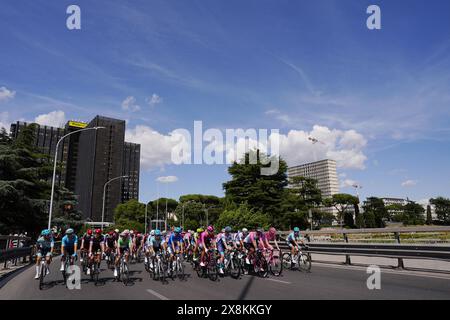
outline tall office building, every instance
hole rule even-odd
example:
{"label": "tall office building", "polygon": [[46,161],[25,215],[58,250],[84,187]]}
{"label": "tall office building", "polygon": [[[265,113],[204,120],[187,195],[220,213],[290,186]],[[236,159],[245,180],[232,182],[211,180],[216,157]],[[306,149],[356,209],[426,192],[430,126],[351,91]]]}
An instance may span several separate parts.
{"label": "tall office building", "polygon": [[317,187],[321,190],[323,198],[331,198],[333,194],[339,193],[339,186],[337,173],[336,168],[336,163],[334,160],[327,159],[323,160],[304,164],[288,168],[288,177],[302,176],[308,178],[312,178],[317,180]]}
{"label": "tall office building", "polygon": [[[112,222],[115,208],[119,203],[139,198],[140,145],[126,142],[124,141],[125,133],[125,121],[100,116],[96,116],[93,120],[88,123],[69,121],[64,128],[59,128],[36,125],[35,145],[42,152],[54,157],[57,142],[64,134],[87,127],[104,127],[104,129],[83,131],[69,136],[60,143],[58,161],[62,163],[61,170],[57,171],[57,184],[64,186],[78,195],[78,208],[82,211],[85,218],[97,222],[102,219],[103,193],[105,183],[111,179],[119,176],[128,175],[129,179],[118,179],[108,184],[106,188],[105,205],[105,222]],[[14,140],[28,123],[18,122],[11,125],[11,136]]]}

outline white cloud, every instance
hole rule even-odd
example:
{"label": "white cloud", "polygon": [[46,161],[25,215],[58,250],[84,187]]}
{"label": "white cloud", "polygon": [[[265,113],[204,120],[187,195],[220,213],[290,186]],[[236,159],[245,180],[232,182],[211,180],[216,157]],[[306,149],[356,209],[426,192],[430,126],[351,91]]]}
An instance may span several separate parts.
{"label": "white cloud", "polygon": [[5,102],[9,100],[14,98],[16,93],[15,91],[12,91],[3,86],[1,87],[0,88],[0,102]]}
{"label": "white cloud", "polygon": [[161,176],[156,179],[156,181],[163,183],[172,183],[178,181],[178,178],[175,176]]}
{"label": "white cloud", "polygon": [[417,185],[417,180],[407,180],[401,183],[402,188],[403,187],[411,187]]}
{"label": "white cloud", "polygon": [[[347,169],[364,169],[367,158],[363,151],[368,141],[362,135],[353,130],[344,131],[335,129],[331,130],[327,127],[323,126],[315,125],[310,132],[299,130],[291,130],[285,135],[279,134],[280,150],[280,154],[287,162],[291,166],[326,159],[334,159],[337,163],[337,167]],[[317,139],[320,143],[312,143],[309,137]],[[275,138],[273,133],[270,138]]]}
{"label": "white cloud", "polygon": [[146,99],[147,103],[151,106],[154,106],[161,103],[164,100],[160,96],[154,93],[153,92],[152,96]]}
{"label": "white cloud", "polygon": [[62,111],[53,111],[47,114],[38,115],[33,122],[43,125],[57,127],[61,127],[65,124],[66,120],[65,117],[65,113]]}
{"label": "white cloud", "polygon": [[133,112],[138,111],[141,109],[139,105],[136,104],[136,100],[135,97],[131,96],[129,96],[122,102],[121,107],[122,105],[122,110],[127,111],[131,111]]}
{"label": "white cloud", "polygon": [[[171,132],[167,135],[162,134],[147,126],[139,125],[134,128],[126,130],[125,137],[127,141],[141,144],[141,165],[145,170],[164,167],[164,165],[171,164],[173,163],[171,159],[172,150],[175,146],[180,145],[180,139],[184,138],[175,132]],[[185,156],[190,158],[190,154]]]}

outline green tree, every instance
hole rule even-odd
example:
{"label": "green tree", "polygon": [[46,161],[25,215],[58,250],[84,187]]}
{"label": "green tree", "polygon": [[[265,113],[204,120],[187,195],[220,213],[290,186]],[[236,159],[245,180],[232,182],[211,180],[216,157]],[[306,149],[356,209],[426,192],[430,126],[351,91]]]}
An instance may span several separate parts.
{"label": "green tree", "polygon": [[442,197],[438,197],[436,198],[430,199],[430,204],[434,206],[435,208],[435,214],[437,215],[437,219],[442,223],[446,224],[450,224],[450,199]]}
{"label": "green tree", "polygon": [[351,225],[345,225],[349,227],[354,227],[353,216],[349,219],[349,215],[345,215],[349,207],[353,207],[359,203],[359,199],[353,195],[341,193],[342,194],[336,194],[332,195],[332,198],[327,198],[323,201],[325,206],[330,207],[334,207],[338,212],[337,217],[342,225],[345,221]]}
{"label": "green tree", "polygon": [[381,228],[385,227],[385,222],[389,217],[388,211],[386,208],[382,199],[375,197],[370,197],[366,199],[363,205],[365,226],[367,228]]}
{"label": "green tree", "polygon": [[237,209],[227,210],[223,211],[219,218],[217,222],[217,228],[223,228],[227,226],[231,226],[233,230],[236,230],[244,228],[253,229],[260,227],[269,228],[270,222],[268,216],[260,212],[256,211],[245,204],[240,204]]}
{"label": "green tree", "polygon": [[[287,163],[282,159],[278,158],[279,169],[274,175],[263,175],[261,170],[269,166],[262,163],[267,163],[269,158],[258,150],[246,153],[239,163],[235,162],[227,169],[232,178],[230,181],[224,183],[223,187],[225,191],[226,198],[238,205],[245,203],[252,209],[258,212],[269,215],[272,223],[281,212],[281,206],[283,201],[284,189],[288,185],[287,176]],[[256,159],[256,164],[250,164],[250,159]],[[270,160],[274,161],[277,159],[273,157]]]}
{"label": "green tree", "polygon": [[135,198],[117,206],[114,211],[114,221],[115,227],[121,230],[125,229],[136,230],[142,232],[144,231],[145,211],[145,204],[138,202]]}
{"label": "green tree", "polygon": [[46,220],[48,216],[48,200],[50,197],[50,189],[49,178],[51,177],[52,167],[50,158],[39,153],[34,145],[36,128],[35,125],[29,125],[22,130],[16,140],[12,141],[2,129],[0,137],[0,233],[22,230],[26,230],[31,235],[36,235],[46,224]]}
{"label": "green tree", "polygon": [[405,205],[404,206],[404,212],[402,215],[403,218],[402,221],[404,225],[422,225],[425,223],[424,214],[425,210],[424,209],[421,205],[414,202],[410,202]]}

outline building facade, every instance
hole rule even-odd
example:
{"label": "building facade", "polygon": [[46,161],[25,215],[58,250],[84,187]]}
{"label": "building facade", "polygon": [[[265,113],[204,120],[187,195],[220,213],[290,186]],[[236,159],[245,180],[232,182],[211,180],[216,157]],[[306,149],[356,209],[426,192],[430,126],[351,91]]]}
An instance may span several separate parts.
{"label": "building facade", "polygon": [[331,198],[333,194],[339,193],[339,185],[337,173],[336,168],[336,163],[334,160],[327,159],[323,160],[304,164],[288,168],[288,177],[302,176],[307,178],[311,178],[317,180],[317,187],[321,190],[323,198]]}
{"label": "building facade", "polygon": [[[104,186],[110,179],[126,175],[130,178],[113,180],[106,185],[105,200],[105,214],[104,221],[109,222],[113,221],[114,210],[117,205],[131,199],[139,199],[140,145],[131,143],[125,142],[125,121],[101,116],[97,116],[88,123],[69,121],[64,128],[59,128],[36,125],[35,144],[38,149],[49,156],[54,157],[57,141],[67,133],[88,127],[105,127],[98,130],[89,130],[70,135],[61,142],[58,152],[58,160],[61,164],[61,170],[57,170],[56,183],[68,189],[78,195],[78,209],[82,211],[85,218],[95,222],[101,221],[102,217]],[[11,125],[11,135],[13,139],[17,138],[23,128],[30,124],[23,122],[18,122]]]}

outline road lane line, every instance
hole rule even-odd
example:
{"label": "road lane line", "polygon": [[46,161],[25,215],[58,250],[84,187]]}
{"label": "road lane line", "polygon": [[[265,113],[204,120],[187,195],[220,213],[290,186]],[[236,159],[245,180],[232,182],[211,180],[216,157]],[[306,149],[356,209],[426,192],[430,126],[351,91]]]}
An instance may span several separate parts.
{"label": "road lane line", "polygon": [[265,280],[272,281],[286,284],[293,284],[290,282],[285,281],[274,279],[269,278]]}
{"label": "road lane line", "polygon": [[153,295],[157,297],[161,300],[168,300],[170,299],[166,297],[153,290],[149,289],[146,290],[146,291]]}

